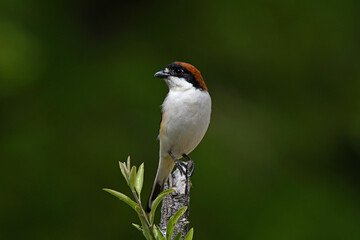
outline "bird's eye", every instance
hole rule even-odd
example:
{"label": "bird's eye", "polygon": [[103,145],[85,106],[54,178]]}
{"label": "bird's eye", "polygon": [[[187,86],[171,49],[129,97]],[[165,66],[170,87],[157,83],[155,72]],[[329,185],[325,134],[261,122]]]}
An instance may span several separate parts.
{"label": "bird's eye", "polygon": [[180,74],[182,71],[183,70],[178,68],[174,70],[176,71],[175,72],[176,74]]}

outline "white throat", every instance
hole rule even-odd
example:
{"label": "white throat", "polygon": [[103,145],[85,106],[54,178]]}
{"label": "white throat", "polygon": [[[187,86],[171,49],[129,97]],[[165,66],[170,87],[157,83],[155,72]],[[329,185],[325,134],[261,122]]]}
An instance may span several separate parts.
{"label": "white throat", "polygon": [[169,76],[169,77],[165,79],[165,83],[166,82],[168,86],[171,91],[184,91],[189,90],[193,88],[193,85],[185,80],[184,78],[175,77],[173,76]]}

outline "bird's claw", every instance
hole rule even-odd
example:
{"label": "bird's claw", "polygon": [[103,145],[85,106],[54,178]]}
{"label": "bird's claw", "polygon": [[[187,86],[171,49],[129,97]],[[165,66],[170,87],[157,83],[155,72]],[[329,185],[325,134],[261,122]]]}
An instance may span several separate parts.
{"label": "bird's claw", "polygon": [[194,162],[195,161],[191,160],[187,162],[188,167],[189,166],[187,170],[189,171],[189,176],[192,177],[194,172],[195,166]]}
{"label": "bird's claw", "polygon": [[186,163],[180,160],[175,159],[177,160],[175,160],[175,165],[178,170],[179,170],[181,175],[186,175],[187,165]]}
{"label": "bird's claw", "polygon": [[189,172],[189,176],[191,177],[193,175],[195,167],[194,161],[187,155],[185,154],[181,155],[187,160],[187,167],[188,165],[187,169]]}

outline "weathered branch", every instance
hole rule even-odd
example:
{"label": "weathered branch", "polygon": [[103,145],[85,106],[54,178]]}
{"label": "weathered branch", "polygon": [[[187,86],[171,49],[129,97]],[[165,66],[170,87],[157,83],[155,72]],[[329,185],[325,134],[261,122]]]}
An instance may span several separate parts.
{"label": "weathered branch", "polygon": [[166,233],[167,224],[171,216],[173,216],[181,207],[187,206],[187,210],[177,223],[176,223],[172,239],[180,232],[182,232],[182,236],[181,239],[184,239],[188,231],[189,219],[190,196],[191,184],[190,179],[191,175],[194,165],[193,161],[188,161],[186,164],[186,176],[181,174],[177,168],[169,177],[169,183],[165,183],[164,190],[172,188],[176,190],[165,197],[162,203],[161,214],[160,230],[164,233]]}

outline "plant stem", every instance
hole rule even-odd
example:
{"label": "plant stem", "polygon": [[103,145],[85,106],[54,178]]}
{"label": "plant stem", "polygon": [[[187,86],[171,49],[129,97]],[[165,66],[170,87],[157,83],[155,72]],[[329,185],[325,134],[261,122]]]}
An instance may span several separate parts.
{"label": "plant stem", "polygon": [[132,192],[134,197],[140,208],[141,215],[145,221],[145,222],[147,225],[151,235],[154,240],[156,239],[153,233],[151,225],[147,217],[146,216],[145,212],[141,204],[141,202],[134,189],[129,185],[130,188]]}

